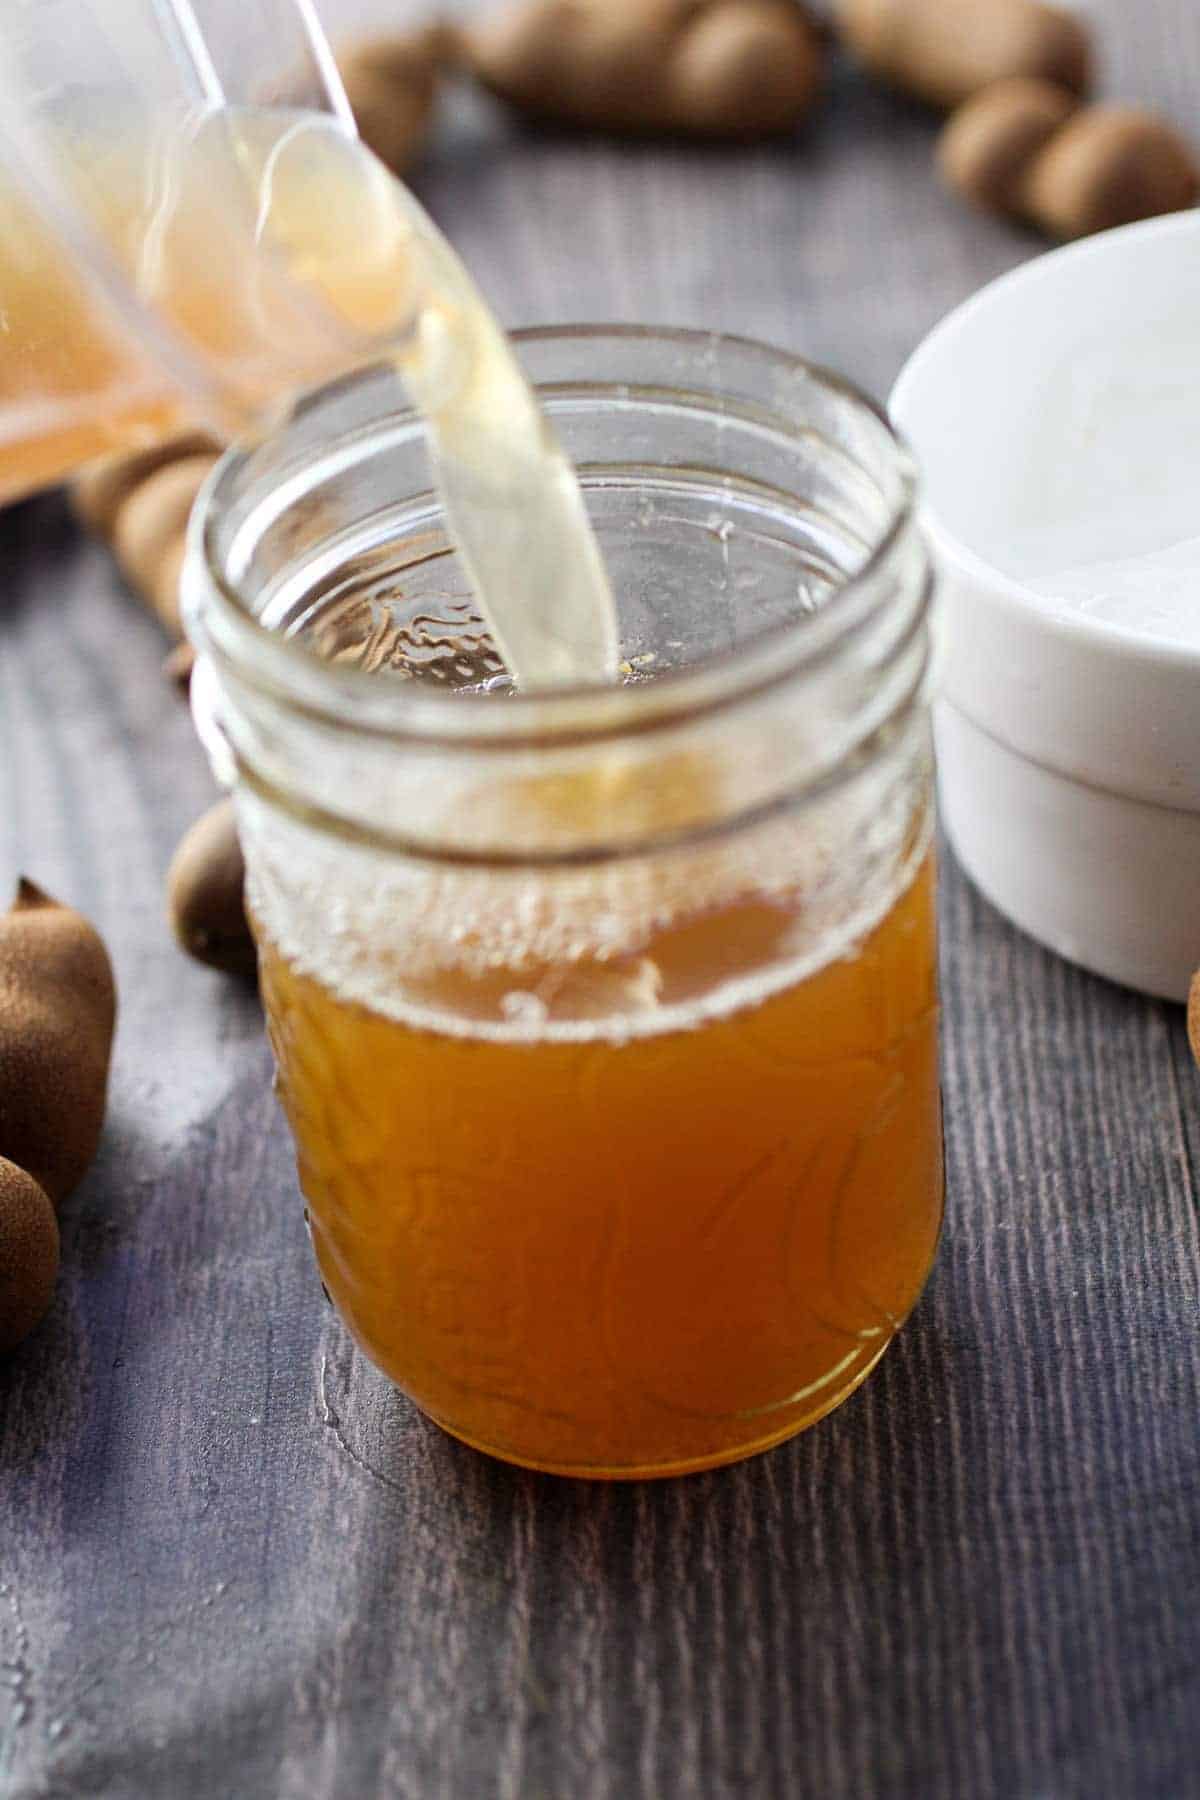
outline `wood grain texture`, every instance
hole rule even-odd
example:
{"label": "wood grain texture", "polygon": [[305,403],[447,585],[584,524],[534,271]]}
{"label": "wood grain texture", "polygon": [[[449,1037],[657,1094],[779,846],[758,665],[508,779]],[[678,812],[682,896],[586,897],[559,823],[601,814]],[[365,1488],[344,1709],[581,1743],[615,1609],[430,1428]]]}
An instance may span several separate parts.
{"label": "wood grain texture", "polygon": [[[0,1369],[0,1796],[12,1800],[58,1796],[435,1800],[720,1800],[735,1796],[940,1800],[1185,1800],[1200,1793],[1200,1261],[1196,1206],[1200,1096],[1179,1012],[1094,981],[1020,938],[947,865],[943,880],[946,1103],[951,1204],[944,1250],[926,1299],[878,1373],[845,1408],[800,1440],[740,1468],[675,1483],[606,1488],[541,1479],[493,1465],[441,1436],[362,1362],[319,1295],[256,1007],[226,982],[179,959],[162,916],[161,879],[177,836],[212,794],[185,712],[158,673],[162,642],[52,497],[0,519],[0,878],[22,870],[96,919],[113,949],[122,998],[109,1128],[98,1165],[66,1210],[61,1294],[46,1327]],[[419,186],[512,323],[602,317],[728,326],[816,354],[883,393],[911,345],[943,309],[1035,247],[1031,238],[965,214],[931,185],[927,119],[846,79],[802,142],[742,153],[636,148],[514,134],[486,109],[464,109],[421,172]],[[1192,0],[1097,4],[1113,86],[1164,105],[1200,133],[1200,27]]]}

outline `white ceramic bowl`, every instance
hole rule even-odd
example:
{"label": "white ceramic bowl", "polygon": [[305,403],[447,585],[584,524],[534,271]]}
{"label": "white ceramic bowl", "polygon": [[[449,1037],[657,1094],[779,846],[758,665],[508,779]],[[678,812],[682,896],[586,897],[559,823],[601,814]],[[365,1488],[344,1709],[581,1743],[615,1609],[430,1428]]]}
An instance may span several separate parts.
{"label": "white ceramic bowl", "polygon": [[[1054,615],[1024,585],[1022,571],[1051,567],[1066,530],[1089,547],[1088,561],[1200,534],[1200,213],[1187,213],[1112,232],[1042,257],[983,289],[936,328],[909,361],[892,395],[892,414],[923,464],[927,525],[942,579],[943,664],[937,720],[942,818],[960,861],[988,898],[1034,937],[1087,968],[1151,994],[1182,1000],[1200,957],[1200,650],[1153,639],[1083,615]],[[1145,542],[1129,544],[1131,506],[1141,522]]]}

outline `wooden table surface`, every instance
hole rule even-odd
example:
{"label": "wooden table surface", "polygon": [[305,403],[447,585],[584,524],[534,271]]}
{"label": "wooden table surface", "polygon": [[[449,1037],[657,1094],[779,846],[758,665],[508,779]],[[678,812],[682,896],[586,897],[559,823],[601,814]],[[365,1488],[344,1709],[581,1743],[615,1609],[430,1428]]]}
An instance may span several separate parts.
{"label": "wooden table surface", "polygon": [[[49,1321],[0,1371],[0,1795],[113,1796],[570,1800],[744,1796],[1183,1800],[1200,1793],[1200,1257],[1197,1242],[1200,1094],[1180,1013],[1078,973],[1014,932],[946,865],[943,872],[946,1120],[951,1210],[929,1293],[877,1375],[839,1413],[777,1452],[726,1472],[659,1484],[602,1487],[538,1478],[491,1463],[441,1436],[361,1360],[319,1294],[257,1005],[174,952],[161,916],[161,879],[175,840],[212,791],[184,709],[158,674],[161,641],[53,496],[0,519],[0,879],[24,871],[95,918],[113,949],[122,997],[109,1122],[98,1164],[66,1210],[61,1287]],[[796,143],[739,153],[622,146],[515,135],[490,111],[468,110],[448,126],[416,182],[512,323],[601,317],[725,326],[814,354],[884,395],[904,355],[947,306],[1038,247],[1021,233],[969,216],[931,184],[929,120],[842,77],[822,119]],[[1200,25],[1193,0],[1098,1],[1110,88],[1157,101],[1200,132]]]}

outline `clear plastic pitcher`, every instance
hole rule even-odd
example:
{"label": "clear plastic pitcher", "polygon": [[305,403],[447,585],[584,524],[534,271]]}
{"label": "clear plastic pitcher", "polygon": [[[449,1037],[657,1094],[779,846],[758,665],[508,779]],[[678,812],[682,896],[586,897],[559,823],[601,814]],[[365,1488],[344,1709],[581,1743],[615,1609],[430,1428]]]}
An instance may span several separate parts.
{"label": "clear plastic pitcher", "polygon": [[[0,10],[0,502],[59,478],[97,455],[154,440],[184,422],[204,422],[226,437],[259,427],[282,398],[327,379],[362,358],[364,340],[397,339],[411,310],[407,295],[374,293],[362,258],[378,240],[378,220],[363,220],[363,209],[395,207],[394,195],[374,195],[334,61],[308,0],[7,0]],[[319,256],[305,234],[324,232]],[[329,268],[338,269],[338,292],[330,294]],[[339,179],[342,154],[355,179]]]}

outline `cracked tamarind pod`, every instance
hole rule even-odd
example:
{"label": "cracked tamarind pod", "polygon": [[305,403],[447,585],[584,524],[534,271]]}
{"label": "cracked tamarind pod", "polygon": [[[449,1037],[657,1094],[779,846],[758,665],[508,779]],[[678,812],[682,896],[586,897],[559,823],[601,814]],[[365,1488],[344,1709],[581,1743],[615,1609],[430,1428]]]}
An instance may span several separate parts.
{"label": "cracked tamarind pod", "polygon": [[11,909],[0,918],[0,1352],[13,1348],[39,1323],[50,1302],[58,1268],[59,1238],[55,1210],[77,1184],[94,1158],[103,1124],[116,1003],[111,964],[100,936],[81,915],[51,899],[23,878]]}
{"label": "cracked tamarind pod", "polygon": [[1191,206],[1200,194],[1200,166],[1190,146],[1169,123],[1144,110],[1110,104],[1082,106],[1073,94],[1051,82],[1014,78],[983,91],[961,107],[944,128],[937,152],[944,182],[977,207],[1025,219],[1056,238],[1074,238]]}
{"label": "cracked tamarind pod", "polygon": [[1086,24],[1070,12],[1037,0],[836,0],[837,27],[844,44],[872,74],[889,85],[937,107],[949,111],[994,82],[1014,76],[1033,76],[1049,80],[1080,94],[1087,92],[1091,76],[1091,35]]}
{"label": "cracked tamarind pod", "polygon": [[824,55],[819,33],[795,0],[517,0],[462,33],[462,60],[479,81],[499,98],[532,117],[554,123],[613,132],[678,134],[702,137],[752,139],[792,129],[811,109],[823,77]]}

